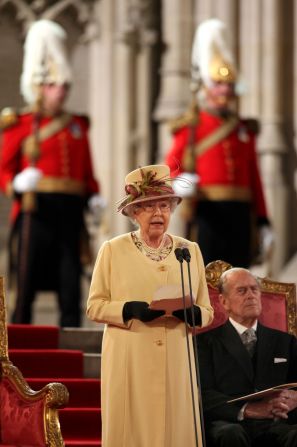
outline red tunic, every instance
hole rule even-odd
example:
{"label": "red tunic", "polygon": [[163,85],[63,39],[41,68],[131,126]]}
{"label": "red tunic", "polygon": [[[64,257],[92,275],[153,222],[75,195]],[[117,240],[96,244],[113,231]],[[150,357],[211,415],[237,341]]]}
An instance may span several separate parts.
{"label": "red tunic", "polygon": [[[84,192],[86,196],[97,193],[99,189],[98,184],[94,177],[92,167],[88,138],[88,122],[86,118],[81,116],[73,115],[70,121],[64,128],[40,143],[40,155],[34,166],[42,171],[43,177],[71,179],[82,183],[84,188]],[[30,165],[30,160],[23,152],[22,148],[24,140],[32,133],[32,125],[33,117],[32,113],[28,113],[20,115],[16,124],[4,130],[2,138],[2,145],[0,153],[0,186],[3,191],[7,193],[11,190],[11,183],[16,174],[20,172]],[[40,127],[41,128],[51,122],[54,118],[48,117],[41,118]],[[19,200],[13,205],[13,218],[15,218],[19,210]]]}
{"label": "red tunic", "polygon": [[[258,218],[267,218],[267,214],[257,161],[255,146],[255,135],[249,128],[247,124],[244,120],[239,120],[238,124],[229,135],[217,143],[210,147],[202,154],[196,158],[195,165],[196,172],[199,176],[199,188],[214,186],[220,187],[222,190],[229,186],[237,188],[244,188],[249,190],[253,207]],[[170,168],[172,176],[176,176],[184,171],[182,162],[185,151],[189,144],[189,127],[183,127],[175,133],[172,145],[166,157],[166,163]],[[198,123],[195,129],[195,143],[199,142],[219,128],[225,122],[219,116],[213,115],[205,111],[201,111],[199,115]]]}

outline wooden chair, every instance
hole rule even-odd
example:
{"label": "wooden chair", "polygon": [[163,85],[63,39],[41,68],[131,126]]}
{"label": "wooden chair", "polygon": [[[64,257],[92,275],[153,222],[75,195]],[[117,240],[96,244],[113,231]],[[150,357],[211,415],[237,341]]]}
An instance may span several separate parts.
{"label": "wooden chair", "polygon": [[58,408],[64,407],[68,401],[68,392],[66,387],[60,383],[50,383],[45,386],[39,391],[33,391],[28,385],[19,369],[13,365],[9,359],[8,348],[7,321],[4,288],[4,279],[0,276],[0,446],[51,447],[60,447],[64,446],[58,415]]}
{"label": "wooden chair", "polygon": [[[296,295],[296,287],[295,283],[285,283],[279,282],[266,278],[259,278],[261,290],[262,304],[262,312],[259,321],[265,325],[272,328],[281,330],[297,336],[297,318]],[[206,276],[209,292],[211,302],[214,309],[214,320],[211,325],[198,332],[203,332],[216,327],[222,324],[226,321],[227,317],[224,309],[221,305],[218,298],[219,294],[217,286],[222,273],[233,266],[221,260],[210,262],[206,267]]]}

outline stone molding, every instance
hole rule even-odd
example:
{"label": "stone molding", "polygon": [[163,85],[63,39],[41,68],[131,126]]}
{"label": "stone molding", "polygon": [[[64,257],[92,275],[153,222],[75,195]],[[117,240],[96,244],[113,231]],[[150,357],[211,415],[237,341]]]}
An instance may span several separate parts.
{"label": "stone molding", "polygon": [[55,20],[69,8],[74,8],[77,13],[77,20],[83,31],[80,40],[83,43],[91,41],[99,37],[99,24],[95,19],[94,8],[95,0],[87,0],[83,1],[79,0],[58,0],[51,5],[48,4],[49,2],[45,0],[34,0],[29,4],[24,0],[0,0],[0,11],[10,5],[14,7],[16,11],[16,21],[21,23],[23,35],[25,35],[31,23],[36,20],[43,19]]}

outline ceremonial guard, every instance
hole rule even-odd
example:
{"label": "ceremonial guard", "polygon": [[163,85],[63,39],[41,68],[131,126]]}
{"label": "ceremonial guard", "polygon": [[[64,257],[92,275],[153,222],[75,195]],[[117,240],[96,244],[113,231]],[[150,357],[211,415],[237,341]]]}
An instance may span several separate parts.
{"label": "ceremonial guard", "polygon": [[235,111],[238,80],[238,76],[227,39],[227,30],[225,24],[217,19],[211,19],[204,22],[197,28],[193,44],[192,53],[193,103],[186,114],[172,123],[173,143],[166,157],[166,162],[170,168],[172,176],[178,176],[184,179],[183,184],[176,182],[175,189],[186,198],[183,217],[187,220],[187,237],[197,241],[201,249],[205,264],[217,259],[222,259],[236,266],[249,266],[253,256],[254,224],[260,230],[262,241],[266,248],[272,243],[272,233],[268,219],[257,161],[255,142],[257,131],[257,121],[241,119]]}
{"label": "ceremonial guard", "polygon": [[83,213],[87,204],[94,207],[100,202],[99,188],[94,176],[88,139],[88,131],[89,123],[87,117],[65,112],[63,106],[68,94],[72,79],[71,70],[66,51],[66,34],[63,28],[56,23],[48,20],[39,20],[32,24],[25,39],[23,69],[21,80],[21,92],[29,107],[18,112],[6,108],[2,114],[3,133],[0,154],[0,185],[4,192],[13,199],[12,214],[13,241],[17,240],[16,275],[16,303],[12,319],[14,323],[32,323],[32,305],[37,291],[51,290],[57,292],[61,326],[79,326],[81,311],[80,307],[81,295],[80,286],[81,266],[80,249],[83,226]]}

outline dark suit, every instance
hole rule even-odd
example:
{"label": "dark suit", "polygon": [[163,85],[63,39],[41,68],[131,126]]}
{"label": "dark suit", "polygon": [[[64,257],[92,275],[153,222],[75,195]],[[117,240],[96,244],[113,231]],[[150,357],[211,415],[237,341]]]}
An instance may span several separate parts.
{"label": "dark suit", "polygon": [[[238,334],[229,321],[223,325],[198,336],[199,363],[201,379],[202,395],[207,434],[210,435],[217,425],[218,420],[241,425],[253,437],[253,433],[256,427],[267,434],[272,425],[275,429],[276,425],[283,427],[284,421],[277,423],[272,420],[245,420],[239,423],[238,418],[239,410],[245,402],[234,404],[227,404],[228,400],[281,384],[291,382],[297,382],[297,341],[295,337],[286,333],[265,327],[258,323],[256,352],[253,359],[251,359]],[[297,446],[297,428],[293,427],[296,431],[293,443],[271,444],[268,445]],[[292,424],[295,410],[290,415]],[[238,445],[257,445],[240,443]],[[261,446],[265,445],[261,440]]]}

